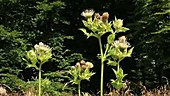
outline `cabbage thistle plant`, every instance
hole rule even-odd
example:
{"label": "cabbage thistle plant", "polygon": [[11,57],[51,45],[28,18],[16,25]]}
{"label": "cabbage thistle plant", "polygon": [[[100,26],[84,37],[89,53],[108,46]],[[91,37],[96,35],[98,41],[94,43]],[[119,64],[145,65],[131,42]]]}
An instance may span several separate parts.
{"label": "cabbage thistle plant", "polygon": [[43,95],[41,93],[41,69],[43,64],[47,62],[51,57],[52,59],[52,52],[51,48],[47,45],[46,45],[41,42],[40,43],[35,45],[34,48],[34,49],[27,51],[26,55],[26,59],[24,59],[27,63],[27,68],[33,67],[39,71],[39,80],[38,78],[39,83],[39,87],[38,96],[39,96]]}
{"label": "cabbage thistle plant", "polygon": [[[95,13],[94,10],[85,10],[85,11],[80,14],[85,17],[85,20],[82,20],[83,23],[86,28],[82,28],[78,29],[81,30],[87,37],[88,38],[92,36],[97,38],[99,43],[100,53],[99,57],[101,60],[101,70],[100,89],[100,96],[103,96],[103,78],[104,66],[104,62],[108,62],[106,63],[113,66],[117,66],[117,67],[116,71],[114,68],[113,70],[116,76],[116,80],[110,80],[112,81],[112,85],[117,89],[118,89],[122,88],[124,84],[123,79],[126,75],[127,74],[124,74],[122,69],[119,64],[121,60],[122,60],[126,57],[130,57],[133,50],[133,48],[130,48],[129,50],[130,44],[126,41],[126,37],[124,36],[120,37],[119,40],[115,40],[115,35],[120,32],[125,32],[130,29],[123,27],[123,20],[115,18],[116,19],[112,21],[108,21],[109,15],[109,13],[108,12],[104,12],[101,16],[99,13]],[[106,47],[104,49],[102,43],[101,38],[105,33],[110,33],[107,38],[107,44],[103,45]],[[87,32],[87,29],[91,31],[92,32]]]}
{"label": "cabbage thistle plant", "polygon": [[93,64],[90,62],[85,62],[84,60],[80,60],[82,61],[76,63],[76,65],[71,67],[71,69],[67,72],[71,75],[70,80],[70,81],[73,85],[74,84],[78,85],[78,96],[81,96],[80,85],[82,80],[89,80],[91,76],[95,74],[95,73],[90,71],[91,68],[93,68]]}

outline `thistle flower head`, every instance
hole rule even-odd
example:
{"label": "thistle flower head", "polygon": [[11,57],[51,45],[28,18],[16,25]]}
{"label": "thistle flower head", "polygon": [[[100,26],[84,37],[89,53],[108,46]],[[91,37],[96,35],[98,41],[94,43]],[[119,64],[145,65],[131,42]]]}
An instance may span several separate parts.
{"label": "thistle flower head", "polygon": [[102,15],[101,17],[99,13],[95,13],[95,18],[99,20],[102,19]]}
{"label": "thistle flower head", "polygon": [[109,13],[108,12],[104,12],[102,15],[102,20],[104,21],[108,20],[109,16]]}
{"label": "thistle flower head", "polygon": [[129,41],[128,43],[125,36],[120,36],[122,37],[118,37],[120,38],[114,42],[114,46],[117,48],[126,49],[129,47],[130,47]]}
{"label": "thistle flower head", "polygon": [[127,43],[126,38],[125,36],[121,36],[120,38],[119,36],[119,42],[121,43],[125,43],[126,41]]}
{"label": "thistle flower head", "polygon": [[83,60],[81,60],[80,63],[80,65],[85,65],[86,62]]}
{"label": "thistle flower head", "polygon": [[82,70],[93,68],[95,66],[90,62],[85,62],[84,60],[80,60],[82,61],[76,63],[75,67],[81,67],[81,69],[84,69]]}
{"label": "thistle flower head", "polygon": [[47,45],[46,45],[41,42],[39,42],[39,46],[37,43],[34,47],[37,53],[38,52],[46,52],[44,53],[51,51],[51,48]]}
{"label": "thistle flower head", "polygon": [[123,20],[121,19],[117,19],[115,16],[115,21],[113,21],[114,28],[117,28],[115,29],[120,28],[123,26]]}
{"label": "thistle flower head", "polygon": [[75,66],[76,67],[80,67],[80,63],[78,61]]}
{"label": "thistle flower head", "polygon": [[87,9],[81,13],[82,16],[86,18],[92,17],[92,15],[93,15],[95,11],[92,9],[89,10]]}
{"label": "thistle flower head", "polygon": [[95,66],[90,62],[86,62],[87,67],[89,68],[93,68]]}
{"label": "thistle flower head", "polygon": [[34,47],[35,49],[35,53],[37,54],[37,58],[42,62],[45,62],[52,57],[52,55],[51,48],[47,45],[46,45],[41,42],[40,43],[35,45]]}

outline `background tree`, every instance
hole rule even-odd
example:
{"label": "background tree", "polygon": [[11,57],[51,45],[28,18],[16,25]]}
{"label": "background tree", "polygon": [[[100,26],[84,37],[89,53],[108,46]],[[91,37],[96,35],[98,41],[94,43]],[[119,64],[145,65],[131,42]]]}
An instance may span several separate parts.
{"label": "background tree", "polygon": [[[25,83],[21,85],[21,81],[24,80],[26,81],[35,80],[37,72],[33,68],[27,69],[24,68],[26,65],[22,58],[24,58],[26,50],[31,49],[36,43],[40,42],[44,42],[52,47],[53,53],[53,59],[48,63],[44,64],[43,71],[46,72],[50,72],[46,76],[53,81],[51,85],[53,86],[52,90],[61,92],[64,85],[64,78],[68,78],[63,76],[64,72],[69,66],[73,62],[78,59],[81,58],[81,54],[74,53],[67,49],[64,45],[64,39],[73,39],[73,36],[66,36],[64,33],[65,31],[63,26],[69,24],[60,14],[63,10],[65,6],[64,2],[57,0],[28,0],[30,1],[24,0],[1,0],[0,3],[0,22],[1,20],[0,27],[0,34],[1,38],[0,45],[1,43],[0,50],[1,54],[0,59],[0,67],[1,77],[0,82],[9,85],[11,88],[24,90],[21,88],[25,87]],[[20,76],[20,79],[16,78]],[[33,84],[31,87],[35,86]],[[13,78],[10,77],[13,76]]]}
{"label": "background tree", "polygon": [[152,85],[162,84],[162,81],[166,79],[162,77],[164,76],[168,78],[169,78],[167,74],[166,74],[168,71],[170,67],[169,66],[169,55],[167,54],[170,50],[168,49],[169,45],[168,46],[169,40],[169,33],[170,29],[169,28],[170,24],[169,19],[170,10],[169,7],[170,1],[168,0],[147,0],[143,1],[139,0],[133,0],[135,4],[135,10],[133,13],[134,16],[130,16],[132,23],[128,25],[132,27],[129,28],[132,30],[131,38],[134,43],[135,47],[135,51],[136,57],[135,57],[137,65],[136,66],[138,69],[134,72],[138,73],[138,76],[143,78],[135,78],[141,80],[144,85],[150,85],[153,87]]}

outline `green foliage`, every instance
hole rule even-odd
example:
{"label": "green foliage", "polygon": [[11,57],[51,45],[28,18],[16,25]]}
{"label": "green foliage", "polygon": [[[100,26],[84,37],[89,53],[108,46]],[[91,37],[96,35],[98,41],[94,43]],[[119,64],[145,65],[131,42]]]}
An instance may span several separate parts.
{"label": "green foliage", "polygon": [[0,74],[1,78],[0,80],[1,84],[5,84],[11,88],[11,91],[16,92],[14,91],[19,91],[17,92],[21,91],[20,92],[27,89],[25,85],[26,85],[26,82],[20,79],[15,75],[9,74]]}
{"label": "green foliage", "polygon": [[[151,0],[142,1],[140,0],[133,0],[135,4],[136,8],[134,12],[133,16],[131,16],[133,23],[129,23],[130,29],[134,31],[131,35],[136,46],[136,49],[141,49],[139,50],[135,50],[135,54],[139,56],[135,56],[138,64],[136,66],[138,70],[134,71],[134,75],[136,72],[137,74],[143,82],[144,85],[146,81],[147,82],[151,82],[155,81],[160,84],[161,84],[162,79],[161,79],[164,74],[165,70],[169,69],[170,67],[166,67],[169,66],[169,59],[168,61],[169,56],[165,53],[169,53],[169,49],[166,48],[169,47],[169,41],[170,41],[169,37],[169,33],[170,29],[169,28],[170,24],[169,19],[170,11],[170,1],[168,0],[155,0],[157,1]],[[135,78],[139,81],[139,78]],[[150,70],[149,72],[145,70]],[[151,84],[155,85],[154,83]]]}
{"label": "green foliage", "polygon": [[123,78],[128,74],[124,74],[122,68],[120,68],[116,71],[114,68],[113,70],[116,76],[116,80],[112,80],[114,79],[110,80],[113,82],[111,82],[113,86],[117,89],[121,89],[124,85],[125,87],[125,83],[123,82]]}
{"label": "green foliage", "polygon": [[[119,40],[115,40],[115,34],[120,32],[124,32],[130,29],[123,27],[123,20],[115,18],[115,19],[112,24],[112,22],[108,22],[109,16],[108,12],[104,12],[101,17],[99,13],[95,13],[94,19],[93,17],[94,11],[92,10],[85,10],[85,11],[80,14],[85,17],[88,20],[82,20],[83,23],[85,27],[87,27],[91,31],[93,32],[87,33],[85,28],[81,28],[80,30],[88,37],[93,36],[97,38],[99,43],[100,51],[101,67],[101,71],[100,88],[100,96],[103,96],[103,84],[104,62],[107,61],[109,62],[107,64],[114,66],[117,66],[117,70],[113,70],[116,76],[116,80],[111,80],[112,85],[118,90],[120,90],[124,85],[123,79],[126,75],[125,73],[124,75],[122,68],[121,68],[119,63],[126,57],[130,57],[132,53],[133,49],[134,48],[128,49],[130,46],[126,39],[126,37],[124,36],[119,37]],[[107,37],[107,41],[106,46],[104,51],[102,47],[101,37],[108,32],[112,33]],[[114,32],[112,28],[112,26],[114,28]]]}
{"label": "green foliage", "polygon": [[92,72],[91,73],[89,69],[87,69],[83,70],[79,67],[73,67],[72,69],[71,67],[71,71],[70,69],[68,73],[73,77],[70,78],[70,82],[73,84],[79,84],[80,81],[85,80],[89,80],[91,76],[92,76],[96,73]]}
{"label": "green foliage", "polygon": [[[109,23],[107,19],[105,22],[104,18],[103,20],[99,18],[103,18],[102,17],[103,16],[100,17],[100,16],[97,12],[93,20],[92,21],[92,17],[88,18],[87,17],[87,21],[83,20],[82,21],[84,25],[85,26],[93,32],[88,33],[87,34],[86,29],[82,28],[79,29],[83,32],[84,32],[85,35],[87,35],[87,38],[91,36],[93,36],[97,38],[99,38],[103,35],[108,32],[113,32],[112,28],[112,24],[110,21]],[[92,15],[94,14],[93,12]],[[108,18],[107,16],[106,19]],[[87,12],[86,14],[88,14]]]}
{"label": "green foliage", "polygon": [[113,21],[113,25],[115,29],[115,33],[120,32],[125,32],[129,30],[129,28],[123,27],[123,20],[119,19],[118,20],[115,16],[115,20]]}
{"label": "green foliage", "polygon": [[96,73],[90,71],[90,68],[93,68],[93,64],[90,62],[85,62],[84,60],[80,60],[82,61],[76,63],[76,65],[71,67],[71,68],[68,72],[68,76],[71,76],[69,78],[70,82],[68,82],[74,84],[78,85],[78,96],[81,96],[81,91],[80,90],[81,86],[79,85],[81,85],[81,81],[84,80],[88,80],[89,82],[90,78]]}
{"label": "green foliage", "polygon": [[[73,51],[64,46],[64,43],[66,39],[73,39],[73,37],[71,36],[66,36],[64,33],[66,29],[62,26],[68,25],[68,21],[61,17],[65,17],[61,13],[65,7],[65,3],[59,0],[31,0],[27,1],[23,0],[0,0],[0,12],[1,10],[0,17],[0,38],[1,36],[0,45],[1,43],[0,50],[0,65],[1,65],[0,69],[6,71],[1,71],[1,73],[5,74],[9,72],[11,73],[8,73],[14,75],[17,77],[22,76],[22,79],[31,79],[33,78],[28,78],[22,72],[22,70],[25,70],[26,64],[27,63],[34,63],[35,65],[36,59],[33,60],[33,59],[27,62],[22,59],[26,57],[26,55],[30,57],[29,55],[33,56],[35,56],[30,54],[26,54],[26,50],[30,50],[33,45],[39,42],[43,42],[50,46],[52,46],[53,53],[52,54],[52,58],[49,62],[44,64],[44,68],[41,69],[44,71],[52,72],[56,71],[59,74],[66,71],[65,70],[69,67],[71,63],[83,57],[78,53],[73,53]],[[63,85],[62,85],[60,79],[56,80],[57,84],[58,85],[65,86]],[[13,87],[9,82],[5,83],[11,87]],[[15,82],[15,79],[11,79],[10,78],[11,82]],[[58,90],[56,86],[53,91],[54,91]],[[62,83],[66,81],[65,77]],[[20,84],[16,83],[17,85],[15,87],[19,86]],[[4,80],[1,76],[0,80]],[[63,90],[59,91],[63,93]],[[50,80],[50,81],[54,79],[55,78],[51,79]],[[31,51],[28,52],[32,53]]]}

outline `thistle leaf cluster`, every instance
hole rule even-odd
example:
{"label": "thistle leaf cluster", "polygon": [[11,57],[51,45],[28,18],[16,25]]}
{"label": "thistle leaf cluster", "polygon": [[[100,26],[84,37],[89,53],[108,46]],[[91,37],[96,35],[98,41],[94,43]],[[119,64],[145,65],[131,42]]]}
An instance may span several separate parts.
{"label": "thistle leaf cluster", "polygon": [[89,82],[91,75],[92,77],[95,73],[90,71],[91,68],[93,68],[93,64],[90,62],[85,62],[84,60],[80,60],[82,61],[76,63],[76,65],[71,67],[71,69],[67,72],[71,75],[70,82],[73,84],[78,84],[83,80],[88,80]]}
{"label": "thistle leaf cluster", "polygon": [[38,71],[39,67],[38,69],[39,65],[38,67],[37,64],[41,65],[48,61],[51,57],[52,59],[52,52],[51,48],[47,45],[46,45],[41,42],[40,43],[35,45],[34,47],[35,48],[26,52],[26,59],[24,59],[27,63],[27,68],[33,67],[37,69]]}

